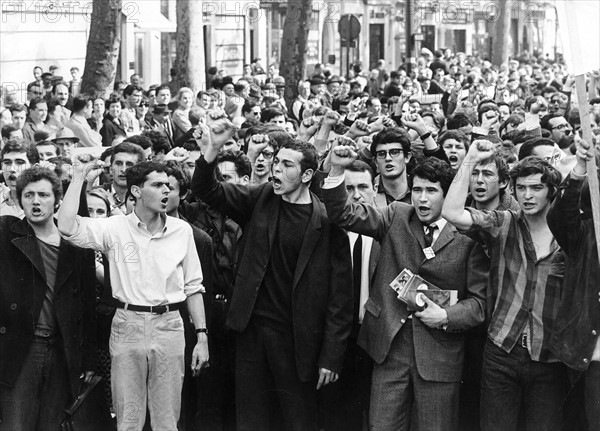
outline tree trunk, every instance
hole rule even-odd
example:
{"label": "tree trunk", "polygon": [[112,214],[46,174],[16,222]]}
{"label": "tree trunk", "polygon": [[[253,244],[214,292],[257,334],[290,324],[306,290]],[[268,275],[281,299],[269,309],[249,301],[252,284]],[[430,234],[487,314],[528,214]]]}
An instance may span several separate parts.
{"label": "tree trunk", "polygon": [[309,29],[309,24],[312,14],[312,0],[288,0],[286,16],[283,31],[283,35],[281,46],[280,75],[285,78],[286,87],[285,92],[285,98],[286,104],[289,108],[298,94],[298,83],[305,78],[306,67],[307,44]]}
{"label": "tree trunk", "polygon": [[496,3],[499,16],[496,17],[496,21],[494,25],[494,30],[492,48],[492,63],[499,66],[508,63],[510,53],[511,53],[511,10],[510,6],[513,3],[506,1],[501,1]]}
{"label": "tree trunk", "polygon": [[82,78],[81,92],[96,97],[109,97],[114,83],[121,39],[122,17],[122,0],[93,0],[93,7],[91,17],[90,33],[87,46],[85,66]]}
{"label": "tree trunk", "polygon": [[174,66],[177,72],[177,79],[180,87],[190,87],[195,93],[206,88],[205,61],[204,48],[202,2],[198,1],[182,0],[177,0],[176,6],[177,16],[177,52],[175,64]]}

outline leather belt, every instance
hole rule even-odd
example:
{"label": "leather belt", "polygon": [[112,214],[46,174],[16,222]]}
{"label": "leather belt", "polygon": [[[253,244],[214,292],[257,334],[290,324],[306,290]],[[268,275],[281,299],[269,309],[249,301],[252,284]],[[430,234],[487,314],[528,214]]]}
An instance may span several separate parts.
{"label": "leather belt", "polygon": [[131,304],[124,303],[119,301],[115,301],[116,307],[127,310],[138,312],[148,312],[154,314],[162,314],[166,312],[180,310],[185,304],[185,302],[170,304],[154,306],[143,306]]}

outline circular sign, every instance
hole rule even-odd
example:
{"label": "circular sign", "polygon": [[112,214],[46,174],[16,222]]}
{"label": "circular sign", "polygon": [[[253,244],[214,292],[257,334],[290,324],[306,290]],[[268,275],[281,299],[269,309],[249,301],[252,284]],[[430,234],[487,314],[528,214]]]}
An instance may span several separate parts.
{"label": "circular sign", "polygon": [[356,39],[359,35],[361,30],[361,26],[360,22],[356,16],[352,15],[343,15],[340,19],[338,25],[338,31],[343,39],[350,40]]}

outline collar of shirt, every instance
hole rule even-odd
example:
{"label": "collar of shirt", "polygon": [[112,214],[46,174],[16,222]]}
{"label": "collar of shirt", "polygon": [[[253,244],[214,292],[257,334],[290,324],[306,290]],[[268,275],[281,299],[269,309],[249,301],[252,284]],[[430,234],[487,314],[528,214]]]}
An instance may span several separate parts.
{"label": "collar of shirt", "polygon": [[435,224],[436,228],[433,233],[432,245],[433,245],[441,233],[441,232],[444,228],[446,226],[447,222],[445,219],[441,218],[436,221],[428,225],[423,224],[423,229],[425,234],[427,233],[427,229],[429,225]]}
{"label": "collar of shirt", "polygon": [[523,235],[523,244],[525,251],[533,262],[537,263],[549,257],[553,256],[560,247],[554,237],[551,242],[550,247],[549,253],[543,256],[539,256],[536,251],[536,248],[531,237],[530,229],[522,211],[523,210],[519,210],[517,214],[517,221],[519,225]]}
{"label": "collar of shirt", "polygon": [[167,214],[159,214],[163,225],[163,227],[156,233],[154,235],[149,232],[145,223],[140,220],[134,210],[128,215],[127,215],[129,222],[139,230],[144,233],[153,237],[162,236],[166,233],[168,226],[168,220],[170,218],[165,215]]}
{"label": "collar of shirt", "polygon": [[410,195],[410,188],[407,187],[407,189],[405,193],[401,196],[399,196],[396,200],[392,195],[388,194],[384,186],[381,175],[378,175],[375,182],[377,185],[377,193],[381,193],[385,195],[387,200],[388,204],[395,201],[399,201],[407,203],[411,203],[406,201],[405,202],[405,198]]}

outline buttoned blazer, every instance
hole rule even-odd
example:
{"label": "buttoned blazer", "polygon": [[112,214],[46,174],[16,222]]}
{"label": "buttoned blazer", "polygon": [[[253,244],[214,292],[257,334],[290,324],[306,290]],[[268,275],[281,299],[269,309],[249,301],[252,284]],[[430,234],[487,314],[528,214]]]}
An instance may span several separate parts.
{"label": "buttoned blazer", "polygon": [[[455,227],[447,223],[432,247],[436,257],[427,260],[423,250],[426,246],[423,227],[412,206],[397,201],[382,209],[373,205],[348,203],[344,183],[332,189],[324,189],[322,193],[330,219],[348,230],[370,236],[380,243],[380,255],[369,298],[365,306],[365,315],[357,343],[380,365],[387,357],[393,340],[403,325],[412,323],[414,347],[418,371],[422,378],[429,381],[456,382],[461,380],[464,355],[464,330],[476,326],[485,320],[485,291],[487,279],[488,263],[482,248],[471,239],[458,233]],[[400,272],[406,268],[442,289],[458,290],[459,303],[447,309],[449,323],[446,330],[429,328],[417,318],[410,319],[406,305],[399,300],[389,285]]]}
{"label": "buttoned blazer", "polygon": [[[293,279],[292,318],[297,373],[302,381],[316,379],[319,366],[340,373],[346,346],[352,323],[352,273],[348,238],[344,231],[329,222],[324,206],[315,195],[311,194],[312,204],[312,214],[304,236]],[[215,172],[216,162],[208,165],[202,156],[197,162],[191,188],[194,196],[230,217],[242,227],[245,238],[245,248],[238,268],[227,323],[230,328],[242,333],[249,323],[263,279],[270,261],[282,199],[274,193],[272,184],[268,183],[257,186],[241,186],[217,182]]]}
{"label": "buttoned blazer", "polygon": [[[21,369],[34,337],[34,328],[39,318],[47,287],[44,265],[37,240],[28,222],[11,216],[0,217],[0,384],[12,387]],[[79,378],[81,371],[95,371],[96,340],[95,285],[95,265],[93,251],[80,249],[61,240],[54,289],[54,310],[69,372],[72,395],[76,395],[79,389]]]}

